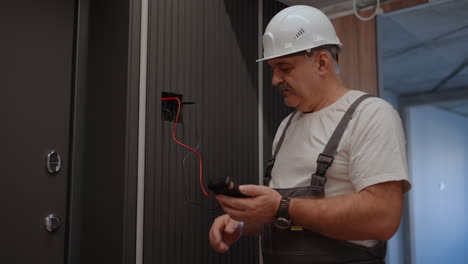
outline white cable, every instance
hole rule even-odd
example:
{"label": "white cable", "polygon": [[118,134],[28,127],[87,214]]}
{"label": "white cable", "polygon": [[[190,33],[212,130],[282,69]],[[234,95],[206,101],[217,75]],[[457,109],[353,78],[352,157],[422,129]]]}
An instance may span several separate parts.
{"label": "white cable", "polygon": [[371,16],[367,17],[363,17],[359,15],[357,9],[357,5],[356,0],[353,0],[353,11],[356,17],[361,20],[363,21],[367,21],[371,20],[378,14],[382,13],[382,9],[380,7],[380,0],[377,0],[377,2],[376,6],[375,11]]}

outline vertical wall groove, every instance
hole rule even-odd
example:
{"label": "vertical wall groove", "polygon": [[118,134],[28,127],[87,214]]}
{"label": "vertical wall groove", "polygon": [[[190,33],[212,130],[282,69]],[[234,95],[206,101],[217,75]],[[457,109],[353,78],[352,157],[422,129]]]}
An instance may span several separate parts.
{"label": "vertical wall groove", "polygon": [[177,129],[177,139],[199,150],[203,158],[205,187],[209,179],[230,175],[242,183],[258,183],[258,173],[257,65],[254,60],[258,57],[257,46],[257,2],[247,0],[201,0],[197,1],[183,0],[150,0],[149,21],[147,123],[147,157],[145,183],[144,263],[258,263],[257,238],[243,238],[226,254],[215,254],[209,246],[208,232],[214,218],[222,213],[214,197],[207,198],[202,195],[198,181],[198,162],[195,155],[173,142],[170,135],[172,123],[161,121],[160,99],[162,91],[183,94],[183,101],[193,101],[195,105],[182,105],[182,122]]}

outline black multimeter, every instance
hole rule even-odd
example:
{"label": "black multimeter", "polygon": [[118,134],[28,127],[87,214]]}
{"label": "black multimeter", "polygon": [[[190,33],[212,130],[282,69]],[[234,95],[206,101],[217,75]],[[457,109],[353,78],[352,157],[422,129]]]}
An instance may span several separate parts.
{"label": "black multimeter", "polygon": [[239,198],[249,198],[249,196],[242,194],[239,190],[239,185],[228,176],[226,177],[218,178],[209,182],[208,187],[210,189],[215,193]]}

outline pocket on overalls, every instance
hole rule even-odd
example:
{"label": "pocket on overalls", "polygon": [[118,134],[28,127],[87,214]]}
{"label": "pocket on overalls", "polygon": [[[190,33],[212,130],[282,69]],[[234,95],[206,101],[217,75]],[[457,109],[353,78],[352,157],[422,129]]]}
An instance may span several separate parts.
{"label": "pocket on overalls", "polygon": [[262,249],[264,254],[285,255],[303,255],[305,250],[304,243],[304,231],[291,231],[290,229],[284,230],[276,228],[273,224],[263,224],[262,243]]}

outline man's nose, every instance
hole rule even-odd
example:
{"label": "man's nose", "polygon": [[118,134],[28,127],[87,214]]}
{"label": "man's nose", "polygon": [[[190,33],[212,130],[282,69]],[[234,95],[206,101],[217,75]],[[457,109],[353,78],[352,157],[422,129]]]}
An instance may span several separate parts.
{"label": "man's nose", "polygon": [[277,73],[273,73],[272,80],[272,85],[274,86],[278,86],[280,84],[284,82],[283,78],[280,77]]}

